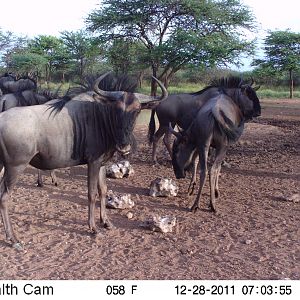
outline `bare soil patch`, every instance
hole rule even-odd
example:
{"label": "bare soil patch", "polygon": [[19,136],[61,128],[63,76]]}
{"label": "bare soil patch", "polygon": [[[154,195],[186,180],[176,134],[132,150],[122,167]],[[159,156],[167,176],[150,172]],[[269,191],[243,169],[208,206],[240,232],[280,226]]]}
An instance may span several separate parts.
{"label": "bare soil patch", "polygon": [[[123,179],[108,179],[108,188],[121,193],[130,193],[136,204],[130,211],[133,215],[132,219],[127,218],[128,211],[108,209],[108,214],[117,229],[110,231],[103,229],[102,235],[95,237],[89,234],[87,223],[87,202],[86,167],[58,170],[59,187],[52,186],[49,174],[45,175],[45,185],[42,189],[35,186],[36,172],[33,168],[28,168],[12,192],[10,208],[10,212],[16,233],[24,243],[25,251],[18,251],[9,247],[5,240],[4,228],[0,229],[0,279],[286,279],[300,279],[300,202],[287,201],[289,197],[300,192],[300,100],[278,100],[264,100],[262,116],[256,122],[247,124],[240,142],[230,148],[226,160],[230,167],[223,167],[220,182],[221,197],[218,203],[220,214],[216,215],[208,210],[209,189],[206,183],[200,211],[194,214],[188,211],[195,199],[186,196],[189,179],[177,180],[179,187],[179,196],[167,198],[153,198],[148,195],[150,182],[156,178],[166,176],[174,179],[171,163],[164,147],[160,145],[159,165],[151,166],[151,151],[146,141],[147,125],[138,125],[135,130],[138,142],[138,151],[130,157],[130,161],[135,171],[135,176]],[[165,234],[146,230],[142,225],[143,221],[154,215],[169,215],[177,217],[177,224],[174,232]]]}

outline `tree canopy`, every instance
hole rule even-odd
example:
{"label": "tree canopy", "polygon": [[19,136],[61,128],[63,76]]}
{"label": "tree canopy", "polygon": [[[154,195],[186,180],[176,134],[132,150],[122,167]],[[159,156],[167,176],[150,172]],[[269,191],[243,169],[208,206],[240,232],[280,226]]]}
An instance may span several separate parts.
{"label": "tree canopy", "polygon": [[269,75],[275,72],[288,72],[290,81],[290,98],[294,97],[293,96],[293,72],[300,70],[300,33],[295,33],[288,30],[284,31],[276,31],[270,32],[265,39],[265,44],[264,48],[265,56],[263,59],[258,59],[254,60],[253,65],[257,66],[263,70],[268,71]]}
{"label": "tree canopy", "polygon": [[254,18],[250,10],[238,0],[179,0],[104,0],[101,8],[93,11],[86,20],[87,29],[95,33],[102,42],[110,43],[118,39],[126,39],[130,41],[140,41],[146,51],[147,59],[152,70],[153,75],[161,79],[167,85],[170,77],[188,63],[192,63],[207,66],[213,66],[224,64],[238,63],[238,55],[243,52],[252,53],[254,44],[245,38],[245,30],[251,30],[255,27]]}

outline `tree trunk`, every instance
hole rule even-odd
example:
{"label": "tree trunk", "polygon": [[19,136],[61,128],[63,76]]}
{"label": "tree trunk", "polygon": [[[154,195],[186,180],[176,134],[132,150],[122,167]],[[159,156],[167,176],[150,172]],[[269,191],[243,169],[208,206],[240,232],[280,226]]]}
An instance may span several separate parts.
{"label": "tree trunk", "polygon": [[[157,90],[157,85],[155,80],[153,78],[151,81],[151,96],[156,96]],[[152,64],[152,75],[157,78],[157,73],[158,69],[155,64]]]}
{"label": "tree trunk", "polygon": [[139,88],[141,88],[143,83],[144,70],[143,70],[139,72],[138,77],[138,84]]}
{"label": "tree trunk", "polygon": [[290,95],[290,99],[294,98],[293,97],[293,80],[292,69],[290,69],[289,72],[289,81]]}

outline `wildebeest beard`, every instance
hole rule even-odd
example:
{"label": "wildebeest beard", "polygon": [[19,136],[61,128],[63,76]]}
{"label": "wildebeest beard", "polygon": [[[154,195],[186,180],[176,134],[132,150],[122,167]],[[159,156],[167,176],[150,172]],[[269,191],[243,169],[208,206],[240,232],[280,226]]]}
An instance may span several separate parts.
{"label": "wildebeest beard", "polygon": [[94,102],[83,102],[82,109],[79,113],[74,112],[71,116],[73,123],[74,140],[73,147],[72,159],[79,160],[83,163],[96,159],[103,154],[111,151],[113,153],[116,149],[116,145],[120,149],[122,149],[128,145],[134,145],[133,129],[138,113],[137,111],[129,112],[125,112],[120,109],[115,108],[113,105],[105,105]]}

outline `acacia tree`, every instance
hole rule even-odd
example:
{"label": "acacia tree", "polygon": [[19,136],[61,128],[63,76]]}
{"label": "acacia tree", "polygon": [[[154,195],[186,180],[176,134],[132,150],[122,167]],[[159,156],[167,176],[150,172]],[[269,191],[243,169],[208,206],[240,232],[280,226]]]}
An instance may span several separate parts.
{"label": "acacia tree", "polygon": [[11,53],[11,54],[7,60],[7,65],[10,70],[16,73],[26,74],[32,76],[33,74],[37,81],[39,77],[45,67],[47,63],[47,62],[46,58],[41,55],[25,51],[21,51],[19,52]]}
{"label": "acacia tree", "polygon": [[101,49],[98,42],[96,40],[89,36],[87,32],[83,30],[78,31],[74,32],[65,31],[61,33],[61,38],[71,58],[75,64],[78,70],[80,78],[82,79],[88,65],[93,63],[100,54],[102,50]]}
{"label": "acacia tree", "polygon": [[[101,40],[108,43],[121,38],[127,38],[141,42],[146,50],[148,62],[154,76],[162,80],[167,85],[173,74],[189,63],[194,63],[199,65],[214,66],[221,63],[238,63],[237,57],[242,51],[253,52],[252,43],[247,41],[241,33],[242,29],[250,30],[254,28],[254,18],[248,8],[241,4],[240,0],[211,0],[205,1],[191,0],[104,0],[100,9],[95,10],[86,18],[87,29],[96,33]],[[156,92],[156,86],[153,80],[152,85],[152,94]]]}
{"label": "acacia tree", "polygon": [[9,67],[10,59],[11,55],[19,52],[24,50],[27,46],[29,40],[25,37],[21,37],[15,36],[12,32],[8,31],[2,31],[0,27],[0,57],[1,61],[0,63],[6,67]]}
{"label": "acacia tree", "polygon": [[289,80],[290,98],[293,98],[293,73],[298,70],[300,70],[300,33],[295,33],[288,30],[284,31],[274,31],[269,33],[264,42],[265,44],[264,48],[265,54],[265,59],[258,59],[253,61],[252,65],[257,66],[264,70],[269,70],[269,72],[288,72],[289,76]]}
{"label": "acacia tree", "polygon": [[147,53],[144,53],[145,49],[141,42],[129,39],[121,38],[113,41],[110,46],[106,50],[106,55],[109,64],[113,69],[115,73],[128,74],[134,74],[138,79],[138,83],[141,88],[144,72],[149,66],[149,64],[147,61]]}
{"label": "acacia tree", "polygon": [[46,72],[45,78],[47,82],[51,80],[51,76],[54,70],[59,68],[60,64],[65,64],[65,60],[66,60],[68,55],[66,51],[65,52],[65,47],[61,39],[53,36],[45,35],[40,35],[33,39],[29,44],[28,50],[32,53],[38,54],[43,56],[47,61],[45,68],[45,74]]}

